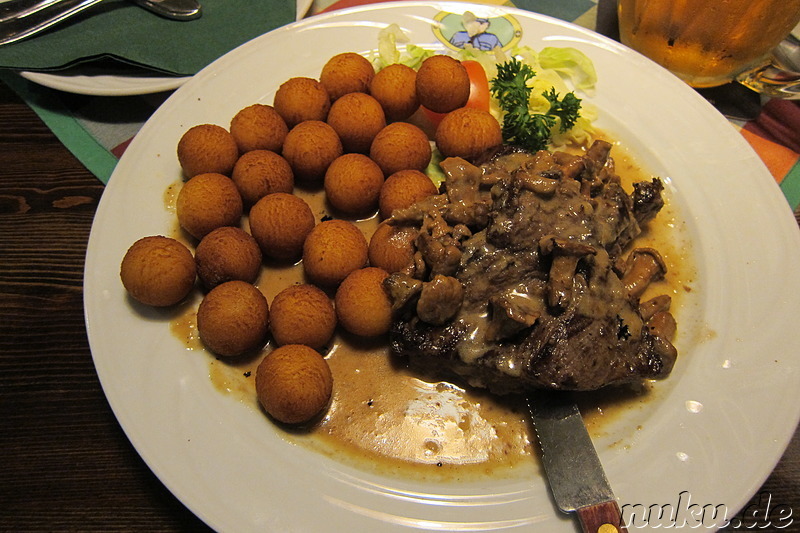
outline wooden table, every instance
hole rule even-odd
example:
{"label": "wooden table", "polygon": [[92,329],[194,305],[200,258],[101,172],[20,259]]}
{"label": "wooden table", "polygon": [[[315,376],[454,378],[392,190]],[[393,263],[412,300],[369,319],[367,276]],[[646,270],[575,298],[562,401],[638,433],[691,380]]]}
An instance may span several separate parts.
{"label": "wooden table", "polygon": [[[209,529],[170,494],[140,458],[118,424],[105,399],[93,365],[84,324],[82,287],[86,244],[103,185],[72,156],[27,105],[0,84],[0,289],[0,531],[201,531]],[[772,495],[772,505],[785,504],[796,511],[792,525],[779,531],[800,532],[800,435],[798,431],[781,462],[760,490]],[[737,465],[725,465],[731,478],[737,476]],[[752,503],[764,513],[764,506],[757,493]]]}

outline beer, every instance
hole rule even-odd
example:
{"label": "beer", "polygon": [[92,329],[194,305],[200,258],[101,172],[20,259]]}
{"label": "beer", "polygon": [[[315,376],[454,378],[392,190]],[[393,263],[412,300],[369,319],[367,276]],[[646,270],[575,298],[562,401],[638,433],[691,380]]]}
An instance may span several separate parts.
{"label": "beer", "polygon": [[622,43],[638,51],[663,66],[694,87],[712,87],[732,81],[738,75],[763,64],[777,45],[788,35],[800,19],[800,0],[618,0],[618,7],[620,35]]}

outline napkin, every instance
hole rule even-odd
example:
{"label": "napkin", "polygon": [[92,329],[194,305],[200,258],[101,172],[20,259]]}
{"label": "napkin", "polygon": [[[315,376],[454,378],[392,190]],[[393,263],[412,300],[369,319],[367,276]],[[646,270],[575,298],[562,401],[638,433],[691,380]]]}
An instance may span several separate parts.
{"label": "napkin", "polygon": [[56,70],[99,59],[111,59],[166,74],[182,76],[193,75],[220,56],[253,38],[295,20],[296,0],[201,0],[203,11],[201,18],[190,21],[177,21],[166,19],[137,6],[128,0],[108,0],[40,34],[18,42],[0,46],[0,67],[21,70]]}

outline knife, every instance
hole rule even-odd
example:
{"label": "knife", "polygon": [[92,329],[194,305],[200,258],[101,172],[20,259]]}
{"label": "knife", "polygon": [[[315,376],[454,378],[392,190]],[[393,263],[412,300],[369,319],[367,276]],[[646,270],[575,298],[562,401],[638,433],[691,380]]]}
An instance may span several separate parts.
{"label": "knife", "polygon": [[589,533],[628,533],[622,522],[621,512],[576,403],[565,392],[528,395],[527,400],[534,427],[542,453],[542,461],[556,505],[565,513],[576,513],[583,531]]}

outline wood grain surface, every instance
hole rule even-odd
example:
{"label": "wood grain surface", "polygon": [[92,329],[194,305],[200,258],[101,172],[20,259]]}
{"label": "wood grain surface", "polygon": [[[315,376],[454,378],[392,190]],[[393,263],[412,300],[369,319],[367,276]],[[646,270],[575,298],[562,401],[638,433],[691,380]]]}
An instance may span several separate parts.
{"label": "wood grain surface", "polygon": [[[84,324],[82,294],[85,250],[93,218],[104,186],[71,155],[28,106],[0,84],[0,289],[0,531],[203,531],[209,529],[170,493],[139,457],[121,429],[107,403],[94,369]],[[783,503],[796,511],[792,525],[778,531],[800,532],[800,437],[797,433],[782,460],[753,499],[753,509],[765,510],[762,493],[771,495],[772,506]],[[720,465],[734,479],[739,465]]]}

